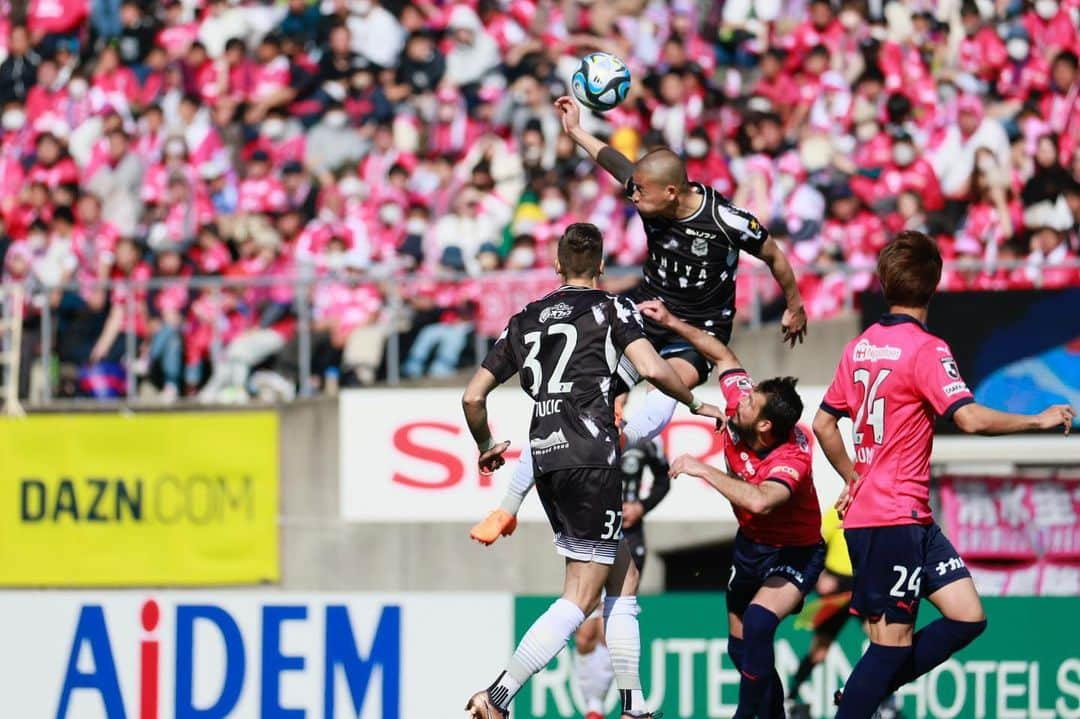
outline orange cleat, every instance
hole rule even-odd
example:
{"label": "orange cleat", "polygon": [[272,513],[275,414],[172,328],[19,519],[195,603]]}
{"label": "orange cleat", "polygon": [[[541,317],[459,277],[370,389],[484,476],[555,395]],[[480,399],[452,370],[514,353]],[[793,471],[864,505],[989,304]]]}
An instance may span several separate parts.
{"label": "orange cleat", "polygon": [[593,711],[589,712],[585,715],[585,719],[604,719],[604,716],[598,712]]}
{"label": "orange cleat", "polygon": [[483,690],[473,695],[470,699],[465,708],[466,711],[472,719],[508,719],[509,714],[500,709],[493,703],[487,690]]}
{"label": "orange cleat", "polygon": [[480,522],[473,527],[470,532],[470,537],[486,546],[493,544],[501,536],[509,536],[514,532],[517,526],[517,518],[502,508],[493,510]]}

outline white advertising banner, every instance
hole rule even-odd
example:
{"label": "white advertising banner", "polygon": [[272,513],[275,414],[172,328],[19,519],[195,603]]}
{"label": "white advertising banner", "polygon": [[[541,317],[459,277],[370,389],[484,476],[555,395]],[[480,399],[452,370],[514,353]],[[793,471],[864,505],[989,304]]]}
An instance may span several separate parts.
{"label": "white advertising banner", "polygon": [[[461,414],[461,389],[365,389],[344,392],[340,397],[341,509],[343,518],[354,521],[403,522],[426,521],[475,522],[498,504],[510,480],[518,453],[526,445],[533,403],[514,383],[495,391],[488,400],[489,417],[496,440],[508,439],[512,442],[507,464],[493,476],[481,476],[476,466],[477,451]],[[669,495],[649,516],[649,521],[735,521],[729,504],[703,481],[686,476],[673,480]],[[688,452],[716,466],[724,466],[713,422],[693,416],[681,406],[662,435],[669,460]],[[815,482],[822,505],[832,504],[842,484],[820,451],[815,451]],[[810,436],[810,424],[824,393],[824,387],[799,387],[804,404],[803,426]],[[518,517],[524,521],[547,521],[535,493],[531,493]],[[694,390],[700,398],[723,406],[723,399],[716,384]],[[645,394],[640,387],[631,396],[625,415],[631,416]]]}
{"label": "white advertising banner", "polygon": [[[487,685],[512,647],[513,601],[509,594],[297,594],[278,592],[118,592],[0,592],[0,625],[4,639],[0,652],[3,716],[24,719],[207,719],[305,718],[399,719],[448,716],[464,705],[471,693]],[[488,657],[489,661],[460,661],[464,649],[470,657]]]}

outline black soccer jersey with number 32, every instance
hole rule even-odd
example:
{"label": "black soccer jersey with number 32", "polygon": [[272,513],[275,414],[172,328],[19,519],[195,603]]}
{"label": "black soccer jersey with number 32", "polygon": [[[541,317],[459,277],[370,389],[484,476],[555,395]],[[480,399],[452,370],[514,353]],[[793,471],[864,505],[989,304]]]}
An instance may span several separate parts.
{"label": "black soccer jersey with number 32", "polygon": [[522,388],[535,400],[530,432],[530,448],[537,476],[559,469],[617,466],[618,456],[618,435],[614,420],[615,373],[626,346],[644,337],[642,319],[633,303],[599,290],[567,285],[530,304],[514,316],[482,364],[501,384],[519,371]]}
{"label": "black soccer jersey with number 32", "polygon": [[644,283],[642,287],[643,293],[662,300],[676,316],[693,325],[707,328],[715,324],[730,322],[734,315],[735,281],[740,249],[757,257],[768,237],[768,231],[748,212],[733,205],[719,193],[698,183],[690,183],[703,199],[699,210],[687,218],[642,217],[647,239],[648,257],[643,267]]}

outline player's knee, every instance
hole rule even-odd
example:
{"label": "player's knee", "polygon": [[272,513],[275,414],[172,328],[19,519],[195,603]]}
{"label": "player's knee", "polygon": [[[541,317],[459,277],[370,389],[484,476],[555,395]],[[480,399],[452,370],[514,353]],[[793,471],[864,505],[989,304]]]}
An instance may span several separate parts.
{"label": "player's knee", "polygon": [[980,620],[974,621],[964,621],[950,620],[958,637],[965,645],[973,641],[979,636],[985,632],[988,623],[985,617]]}
{"label": "player's knee", "polygon": [[763,641],[772,641],[779,622],[777,615],[763,606],[756,604],[751,604],[747,609],[742,618],[743,626],[743,639],[748,643],[755,643]]}
{"label": "player's knee", "polygon": [[636,596],[607,596],[604,600],[604,610],[603,612],[605,623],[609,622],[612,617],[627,616],[636,618],[641,611],[637,602]]}

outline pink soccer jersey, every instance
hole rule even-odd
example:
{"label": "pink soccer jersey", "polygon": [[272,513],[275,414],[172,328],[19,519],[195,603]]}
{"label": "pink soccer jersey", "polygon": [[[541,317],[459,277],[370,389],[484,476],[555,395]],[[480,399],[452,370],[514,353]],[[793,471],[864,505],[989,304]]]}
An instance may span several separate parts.
{"label": "pink soccer jersey", "polygon": [[846,346],[820,408],[834,415],[852,417],[856,471],[863,480],[844,518],[844,528],[872,527],[909,524],[930,524],[932,520],[929,498],[930,463],[935,415],[950,418],[957,409],[975,401],[957,367],[948,344],[932,334],[915,318],[901,314],[887,314]]}

